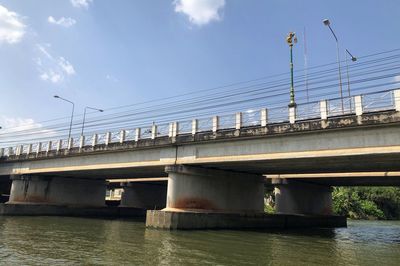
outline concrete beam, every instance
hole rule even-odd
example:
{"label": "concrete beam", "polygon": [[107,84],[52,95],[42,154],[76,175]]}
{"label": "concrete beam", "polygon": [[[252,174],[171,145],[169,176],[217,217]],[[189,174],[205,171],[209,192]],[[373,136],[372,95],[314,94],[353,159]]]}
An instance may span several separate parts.
{"label": "concrete beam", "polygon": [[86,206],[104,206],[105,202],[106,184],[104,180],[100,180],[73,178],[52,177],[32,176],[13,176],[11,189],[10,198],[7,204],[36,204]]}

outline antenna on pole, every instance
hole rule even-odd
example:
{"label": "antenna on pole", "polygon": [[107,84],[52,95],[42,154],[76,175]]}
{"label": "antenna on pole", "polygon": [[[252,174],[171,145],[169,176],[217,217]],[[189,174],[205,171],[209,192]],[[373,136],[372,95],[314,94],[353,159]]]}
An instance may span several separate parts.
{"label": "antenna on pole", "polygon": [[304,66],[305,78],[306,96],[307,102],[309,102],[309,97],[308,80],[308,68],[307,53],[306,36],[306,30],[305,25],[303,29],[304,50]]}

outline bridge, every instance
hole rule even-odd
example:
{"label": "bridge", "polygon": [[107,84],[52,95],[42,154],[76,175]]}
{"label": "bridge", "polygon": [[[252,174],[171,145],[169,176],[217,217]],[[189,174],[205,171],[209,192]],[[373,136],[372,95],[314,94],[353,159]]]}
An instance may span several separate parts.
{"label": "bridge", "polygon": [[[50,140],[46,142],[21,144],[0,149],[0,179],[12,182],[7,208],[18,206],[28,206],[21,209],[16,207],[17,212],[24,212],[36,206],[75,206],[97,208],[105,205],[106,180],[126,178],[140,178],[142,182],[125,183],[121,206],[147,209],[147,226],[172,229],[260,227],[306,224],[315,224],[327,226],[338,226],[346,224],[343,217],[334,216],[332,212],[331,186],[336,185],[400,185],[400,89],[377,92],[340,99],[331,99],[272,110],[266,108],[214,117],[172,122],[166,125],[154,124],[150,127],[108,132],[64,140]],[[277,216],[263,215],[264,186],[275,186]]]}

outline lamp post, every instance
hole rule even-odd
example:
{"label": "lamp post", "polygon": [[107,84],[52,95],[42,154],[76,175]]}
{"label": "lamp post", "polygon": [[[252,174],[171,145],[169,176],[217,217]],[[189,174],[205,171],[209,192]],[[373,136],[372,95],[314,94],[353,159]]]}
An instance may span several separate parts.
{"label": "lamp post", "polygon": [[330,25],[330,21],[328,19],[324,19],[323,21],[324,25],[328,27],[330,30],[332,34],[335,39],[336,42],[337,54],[338,72],[339,76],[339,89],[340,93],[341,103],[342,112],[344,112],[343,94],[342,85],[341,68],[340,59],[340,55],[338,39],[336,35]]}
{"label": "lamp post", "polygon": [[84,127],[85,123],[86,113],[87,109],[96,110],[94,111],[104,112],[104,110],[91,107],[86,106],[84,109],[84,114],[83,119],[81,132],[81,136],[83,136],[84,131]]}
{"label": "lamp post", "polygon": [[72,104],[72,111],[70,123],[68,137],[68,142],[70,141],[72,126],[74,111],[74,103],[71,101],[61,97],[57,95],[53,95],[55,96],[53,97],[67,102]]}
{"label": "lamp post", "polygon": [[350,55],[351,59],[351,61],[356,62],[357,60],[357,58],[352,55],[349,51],[350,50],[346,49],[346,69],[347,75],[348,91],[348,97],[351,97],[350,86],[349,74],[348,59],[348,55]]}
{"label": "lamp post", "polygon": [[289,107],[294,107],[296,106],[295,99],[294,87],[293,68],[293,54],[292,50],[294,42],[295,43],[297,43],[297,38],[294,32],[289,32],[288,36],[286,37],[286,41],[288,44],[290,48],[290,60],[291,78],[290,99]]}

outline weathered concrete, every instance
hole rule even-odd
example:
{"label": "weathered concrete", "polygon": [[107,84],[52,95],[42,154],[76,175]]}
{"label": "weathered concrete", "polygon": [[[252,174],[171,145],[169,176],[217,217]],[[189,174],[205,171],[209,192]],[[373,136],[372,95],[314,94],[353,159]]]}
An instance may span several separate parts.
{"label": "weathered concrete", "polygon": [[0,179],[0,203],[4,203],[4,202],[8,201],[11,188],[11,180],[8,178],[3,178],[5,179]]}
{"label": "weathered concrete", "polygon": [[146,210],[142,209],[126,207],[93,207],[71,206],[54,205],[42,204],[0,204],[0,215],[9,216],[66,216],[89,217],[116,217],[120,218],[127,217],[142,217],[144,218],[146,214]]}
{"label": "weathered concrete", "polygon": [[161,209],[166,207],[167,190],[167,186],[166,182],[143,183],[131,182],[122,183],[123,192],[121,198],[121,207],[133,207],[145,209],[156,210]]}
{"label": "weathered concrete", "polygon": [[298,228],[321,227],[329,228],[338,227],[347,227],[346,217],[340,216],[292,215],[274,214],[275,215],[261,214],[251,214],[241,215],[237,214],[193,212],[175,212],[152,210],[148,210],[146,217],[146,227],[151,228],[174,230],[214,229],[277,229]]}
{"label": "weathered concrete", "polygon": [[7,204],[36,204],[59,205],[85,206],[96,207],[105,206],[105,202],[106,184],[104,180],[85,179],[73,178],[52,177],[32,176],[13,176],[11,189],[10,198]]}
{"label": "weathered concrete", "polygon": [[174,166],[166,166],[166,171],[168,175],[167,205],[166,210],[185,211],[193,211],[233,213],[263,213],[264,178],[260,175],[255,175],[194,167],[179,165]]}
{"label": "weathered concrete", "polygon": [[296,214],[319,215],[332,215],[332,188],[328,186],[324,186],[290,180],[279,179],[275,184],[275,209],[277,213],[286,214]]}
{"label": "weathered concrete", "polygon": [[51,151],[47,153],[15,155],[0,159],[0,175],[7,176],[11,174],[37,174],[53,176],[76,176],[92,178],[151,177],[165,177],[164,166],[174,164],[199,165],[204,167],[261,174],[310,173],[353,171],[396,171],[400,169],[400,140],[398,136],[400,129],[400,112],[387,111],[356,116],[352,115],[321,120],[300,121],[293,124],[285,123],[237,129],[205,132],[152,139],[111,143],[107,146],[103,145],[73,149],[59,153]]}

